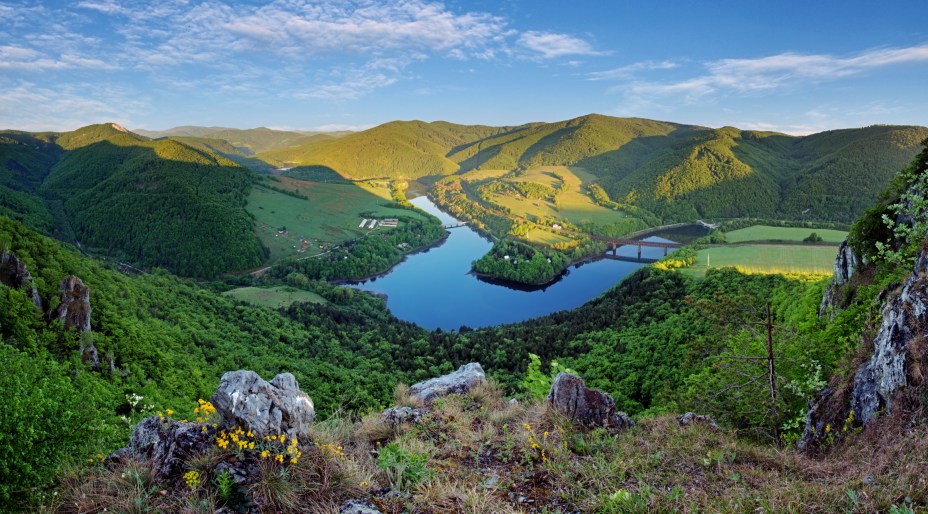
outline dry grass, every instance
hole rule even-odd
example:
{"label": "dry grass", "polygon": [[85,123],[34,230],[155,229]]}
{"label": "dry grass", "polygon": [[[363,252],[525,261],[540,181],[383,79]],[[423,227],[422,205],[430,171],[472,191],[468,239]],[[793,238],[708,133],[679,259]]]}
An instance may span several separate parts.
{"label": "dry grass", "polygon": [[[347,499],[369,499],[384,513],[627,512],[884,512],[909,498],[918,509],[928,502],[928,429],[887,418],[861,436],[848,437],[822,455],[812,457],[739,439],[732,432],[701,425],[681,427],[673,416],[643,419],[633,428],[615,436],[602,430],[587,431],[548,411],[543,403],[508,404],[493,383],[469,394],[438,399],[419,424],[383,431],[377,414],[354,421],[342,415],[313,426],[314,446],[306,448],[298,465],[261,464],[261,478],[248,490],[270,512],[337,512],[340,504]],[[62,502],[52,510],[63,512],[142,511],[211,512],[221,505],[209,484],[191,492],[177,484],[156,484],[144,463],[131,463],[123,468],[86,470],[64,476],[60,486]],[[410,454],[428,456],[426,478],[395,493],[383,495],[391,480],[377,462],[377,455],[390,443]],[[201,457],[198,466],[205,466],[214,457]]]}

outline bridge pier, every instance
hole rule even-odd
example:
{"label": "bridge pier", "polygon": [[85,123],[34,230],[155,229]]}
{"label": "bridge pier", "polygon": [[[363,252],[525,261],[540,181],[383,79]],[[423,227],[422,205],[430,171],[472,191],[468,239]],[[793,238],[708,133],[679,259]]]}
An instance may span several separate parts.
{"label": "bridge pier", "polygon": [[666,258],[668,251],[668,247],[665,246],[664,248],[664,252],[663,253]]}
{"label": "bridge pier", "polygon": [[617,249],[617,243],[614,241],[612,241],[612,254],[615,255],[616,255]]}
{"label": "bridge pier", "polygon": [[642,246],[640,243],[637,247],[637,252],[638,258],[640,261],[641,257],[642,250]]}

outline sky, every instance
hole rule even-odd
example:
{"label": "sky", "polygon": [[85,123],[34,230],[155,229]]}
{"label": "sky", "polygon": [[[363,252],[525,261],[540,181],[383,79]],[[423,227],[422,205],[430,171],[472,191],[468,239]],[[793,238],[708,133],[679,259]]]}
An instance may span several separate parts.
{"label": "sky", "polygon": [[130,128],[157,130],[182,125],[273,128],[295,130],[359,130],[394,120],[442,120],[465,124],[508,125],[568,119],[590,113],[801,134],[876,124],[928,125],[928,4],[925,0],[679,1],[647,0],[450,0],[446,2],[366,0],[74,0],[0,0],[0,128],[63,131],[94,123],[115,122]]}

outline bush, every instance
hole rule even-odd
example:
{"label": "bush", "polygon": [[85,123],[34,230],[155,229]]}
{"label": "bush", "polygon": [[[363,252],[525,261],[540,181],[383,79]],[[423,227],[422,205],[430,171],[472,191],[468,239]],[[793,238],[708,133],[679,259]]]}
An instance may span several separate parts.
{"label": "bush", "polygon": [[112,403],[100,385],[79,365],[72,369],[43,356],[31,356],[4,344],[0,345],[0,397],[4,399],[3,413],[0,417],[0,505],[12,505],[25,506],[38,490],[51,484],[64,461],[93,459],[92,454],[103,438],[114,433],[113,426],[100,416],[101,406]]}

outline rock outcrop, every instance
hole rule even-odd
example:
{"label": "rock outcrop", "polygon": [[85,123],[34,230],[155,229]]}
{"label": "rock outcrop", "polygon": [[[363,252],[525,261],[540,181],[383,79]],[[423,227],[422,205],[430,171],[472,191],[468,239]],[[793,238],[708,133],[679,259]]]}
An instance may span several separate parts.
{"label": "rock outcrop", "polygon": [[309,396],[301,391],[294,376],[289,373],[279,374],[269,382],[265,381],[253,371],[240,370],[226,373],[222,376],[218,389],[211,397],[212,403],[227,425],[236,425],[253,432],[259,438],[269,435],[287,434],[288,438],[307,439],[309,427],[315,416],[314,405]]}
{"label": "rock outcrop", "polygon": [[27,295],[32,301],[35,306],[41,311],[43,310],[43,304],[34,284],[33,278],[23,263],[11,252],[0,253],[0,282],[12,288],[25,290]]}
{"label": "rock outcrop", "polygon": [[81,279],[75,276],[69,276],[63,280],[60,287],[61,293],[61,302],[51,315],[51,319],[61,321],[66,328],[73,328],[81,332],[91,332],[91,316],[90,293],[89,287],[84,284]]}
{"label": "rock outcrop", "polygon": [[928,324],[928,250],[923,250],[917,260],[913,271],[906,281],[900,293],[885,301],[882,308],[883,317],[881,326],[873,340],[873,354],[856,371],[852,380],[843,384],[832,384],[817,395],[816,399],[810,404],[805,431],[799,444],[800,448],[813,448],[823,441],[828,424],[834,429],[840,429],[845,422],[861,423],[866,426],[873,422],[881,412],[892,413],[894,396],[907,385],[928,385],[928,376],[923,375],[922,365],[912,366],[923,361],[928,353],[928,343],[925,339]]}
{"label": "rock outcrop", "polygon": [[572,374],[561,372],[554,378],[547,400],[549,407],[555,411],[583,425],[590,427],[602,427],[615,432],[634,426],[634,421],[624,413],[616,411],[615,401],[611,396],[598,390],[587,388],[581,378]]}
{"label": "rock outcrop", "polygon": [[465,393],[474,387],[486,383],[486,374],[479,363],[469,363],[462,366],[455,372],[415,384],[408,389],[411,398],[425,405],[430,404],[434,398],[448,395]]}
{"label": "rock outcrop", "polygon": [[150,462],[153,469],[160,479],[175,477],[183,472],[183,464],[188,457],[202,453],[211,445],[216,432],[211,427],[204,431],[201,425],[194,423],[186,423],[170,419],[162,419],[154,416],[142,420],[133,431],[128,445],[108,456],[110,461],[119,461],[130,456]]}
{"label": "rock outcrop", "polygon": [[861,261],[858,257],[854,249],[849,243],[848,239],[845,239],[839,247],[838,253],[834,263],[834,271],[833,278],[827,287],[819,309],[819,316],[824,317],[832,314],[837,305],[836,296],[841,286],[847,283],[856,273]]}
{"label": "rock outcrop", "polygon": [[681,426],[685,426],[699,424],[705,424],[717,430],[718,426],[711,416],[707,415],[699,415],[692,412],[687,412],[678,418],[678,422]]}
{"label": "rock outcrop", "polygon": [[396,406],[383,411],[382,417],[385,422],[391,425],[400,425],[405,423],[409,423],[413,424],[418,423],[422,416],[429,412],[425,409],[412,408],[407,406]]}
{"label": "rock outcrop", "polygon": [[381,514],[381,511],[374,505],[370,502],[365,500],[351,500],[342,504],[339,509],[339,514]]}

